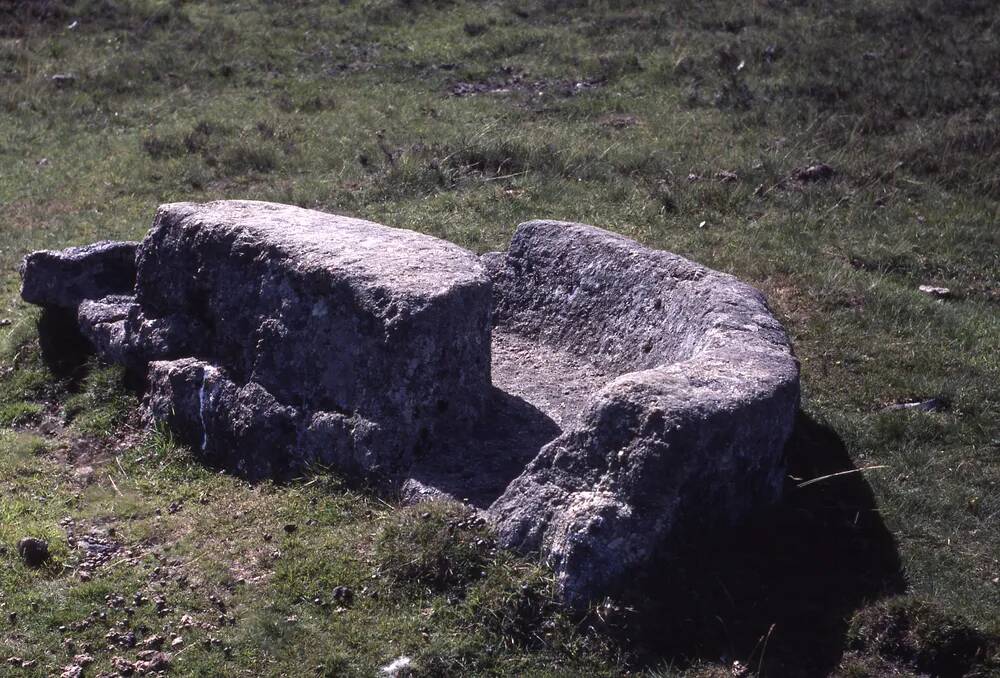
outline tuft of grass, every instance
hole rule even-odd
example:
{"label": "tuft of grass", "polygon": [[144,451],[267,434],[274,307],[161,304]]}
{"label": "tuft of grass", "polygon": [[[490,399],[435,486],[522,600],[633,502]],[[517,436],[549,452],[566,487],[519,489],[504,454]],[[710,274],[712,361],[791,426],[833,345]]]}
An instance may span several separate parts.
{"label": "tuft of grass", "polygon": [[105,366],[94,363],[91,367],[82,382],[80,390],[65,399],[63,405],[64,417],[83,433],[110,436],[125,420],[137,405],[136,397],[127,389],[125,382],[125,370],[120,366]]}
{"label": "tuft of grass", "polygon": [[432,592],[440,592],[455,588],[462,588],[484,576],[488,558],[495,545],[481,522],[468,508],[458,504],[435,502],[405,508],[391,513],[377,535],[374,550],[378,565],[378,571],[400,587],[414,587]]}
{"label": "tuft of grass", "polygon": [[0,427],[18,427],[37,422],[43,410],[42,406],[37,403],[18,401],[5,403],[0,406]]}

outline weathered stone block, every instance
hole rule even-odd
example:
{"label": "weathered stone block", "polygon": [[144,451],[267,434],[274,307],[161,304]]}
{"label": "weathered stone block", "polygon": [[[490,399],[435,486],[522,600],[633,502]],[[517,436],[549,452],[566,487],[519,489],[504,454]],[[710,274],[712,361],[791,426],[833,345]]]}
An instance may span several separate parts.
{"label": "weathered stone block", "polygon": [[438,239],[354,219],[269,203],[235,201],[161,206],[152,229],[136,251],[137,273],[127,267],[128,243],[30,255],[24,264],[25,298],[71,315],[102,358],[146,373],[145,413],[150,421],[162,423],[209,460],[252,477],[283,475],[317,463],[391,482],[411,497],[448,497],[469,501],[489,516],[503,545],[540,554],[552,566],[567,601],[578,606],[612,592],[663,549],[697,531],[739,520],[755,507],[778,499],[784,471],[783,450],[799,400],[798,367],[787,336],[759,292],[729,276],[592,226],[544,221],[521,224],[507,252],[476,256]]}
{"label": "weathered stone block", "polygon": [[359,220],[269,203],[228,201],[199,205],[184,203],[162,206],[138,253],[137,303],[151,317],[181,317],[197,321],[204,330],[198,357],[225,370],[237,384],[256,383],[280,402],[307,414],[328,412],[372,422],[378,427],[379,459],[360,460],[381,467],[400,468],[426,450],[440,420],[472,422],[478,415],[490,383],[490,282],[474,254],[439,239]]}
{"label": "weathered stone block", "polygon": [[69,248],[61,251],[42,250],[34,252],[25,257],[20,269],[22,284],[21,296],[27,302],[42,306],[75,309],[85,299],[96,299],[115,294],[128,294],[132,292],[136,277],[135,258],[137,243],[104,241],[85,246]]}
{"label": "weathered stone block", "polygon": [[233,469],[250,478],[280,476],[293,467],[290,452],[297,438],[297,431],[302,415],[295,408],[282,404],[258,384],[251,382],[240,385],[231,380],[223,369],[192,357],[171,361],[157,361],[149,364],[144,410],[150,423],[163,423],[182,440],[200,452],[203,458],[222,467]]}
{"label": "weathered stone block", "polygon": [[113,295],[97,300],[84,300],[78,307],[77,320],[81,333],[89,341],[97,355],[108,362],[122,364],[138,372],[143,372],[150,361],[171,359],[198,354],[204,332],[201,323],[194,319],[176,314],[160,318],[147,318],[132,295]]}

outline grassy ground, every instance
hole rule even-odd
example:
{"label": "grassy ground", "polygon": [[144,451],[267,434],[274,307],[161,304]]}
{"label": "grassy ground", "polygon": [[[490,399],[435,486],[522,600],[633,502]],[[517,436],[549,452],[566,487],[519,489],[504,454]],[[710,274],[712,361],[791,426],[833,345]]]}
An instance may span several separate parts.
{"label": "grassy ground", "polygon": [[[0,659],[10,675],[57,674],[78,655],[91,655],[86,675],[106,673],[162,638],[176,675],[367,675],[405,655],[414,675],[930,675],[994,675],[1000,672],[1000,131],[1000,6],[991,0],[676,0],[672,2],[549,0],[462,2],[405,0],[315,1],[0,0],[0,581]],[[28,250],[143,235],[159,202],[239,197],[272,200],[355,215],[444,237],[479,251],[503,248],[518,221],[545,216],[594,223],[736,274],[763,289],[794,337],[803,372],[804,414],[789,450],[792,467],[786,504],[664,566],[671,571],[580,619],[558,608],[545,571],[493,548],[488,532],[455,506],[394,510],[383,500],[322,473],[286,485],[251,484],[206,469],[164,435],[141,432],[120,373],[95,365],[65,373],[45,363],[32,311],[18,301],[17,263]],[[14,547],[26,534],[48,537],[54,557],[40,572],[23,567]],[[886,407],[934,398],[934,411]],[[850,469],[858,472],[799,487],[802,480]],[[926,283],[952,292],[941,301],[917,289]],[[834,172],[801,172],[821,162]]]}

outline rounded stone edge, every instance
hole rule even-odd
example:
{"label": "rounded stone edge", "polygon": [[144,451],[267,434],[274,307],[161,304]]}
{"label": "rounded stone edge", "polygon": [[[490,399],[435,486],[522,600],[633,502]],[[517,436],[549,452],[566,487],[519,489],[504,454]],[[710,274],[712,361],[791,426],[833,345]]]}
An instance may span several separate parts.
{"label": "rounded stone edge", "polygon": [[[607,242],[612,250],[654,253],[672,268],[672,275],[715,285],[713,300],[718,309],[690,358],[685,360],[620,375],[594,395],[577,425],[544,447],[487,512],[502,545],[527,553],[536,553],[554,570],[562,595],[571,606],[580,607],[614,591],[664,549],[696,528],[736,523],[751,510],[780,500],[785,472],[784,447],[791,433],[800,400],[799,366],[784,328],[770,311],[763,293],[730,275],[707,268],[672,253],[651,250],[626,237],[584,224],[538,220],[519,225],[508,252],[523,259],[530,239],[563,238],[572,231]],[[491,275],[502,274],[508,254],[490,253],[482,258]]]}

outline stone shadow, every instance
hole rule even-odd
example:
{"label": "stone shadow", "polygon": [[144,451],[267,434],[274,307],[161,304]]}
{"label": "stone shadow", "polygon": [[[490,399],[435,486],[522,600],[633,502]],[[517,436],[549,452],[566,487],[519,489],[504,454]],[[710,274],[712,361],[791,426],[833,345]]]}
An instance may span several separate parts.
{"label": "stone shadow", "polygon": [[417,462],[405,475],[423,485],[481,509],[486,509],[524,469],[542,447],[561,433],[561,429],[553,419],[522,398],[493,386],[487,406],[486,415],[477,421],[473,430],[460,429],[444,432],[440,441],[436,444],[432,454]]}
{"label": "stone shadow", "polygon": [[79,329],[75,312],[60,308],[44,307],[37,322],[40,353],[46,366],[57,379],[68,381],[70,388],[74,389],[85,376],[87,371],[87,362],[93,355],[93,351],[89,343]]}
{"label": "stone shadow", "polygon": [[741,660],[753,675],[801,677],[826,676],[837,666],[843,654],[848,623],[854,611],[875,599],[904,591],[905,582],[895,540],[881,519],[870,487],[861,472],[833,477],[799,488],[801,481],[855,469],[842,441],[833,430],[800,413],[787,447],[789,470],[784,501],[755,515],[748,523],[736,529],[707,532],[707,538],[691,539],[649,569],[649,574],[624,596],[628,612],[622,613],[620,631],[626,634],[640,663],[654,666],[664,661]]}

